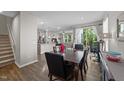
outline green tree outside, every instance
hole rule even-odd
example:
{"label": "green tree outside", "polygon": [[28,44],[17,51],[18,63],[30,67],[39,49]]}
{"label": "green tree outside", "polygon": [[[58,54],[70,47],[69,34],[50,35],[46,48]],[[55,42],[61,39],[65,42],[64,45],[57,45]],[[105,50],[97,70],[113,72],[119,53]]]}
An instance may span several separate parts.
{"label": "green tree outside", "polygon": [[83,31],[83,44],[86,46],[88,46],[92,44],[97,41],[97,37],[95,33],[91,27],[87,28],[84,28]]}

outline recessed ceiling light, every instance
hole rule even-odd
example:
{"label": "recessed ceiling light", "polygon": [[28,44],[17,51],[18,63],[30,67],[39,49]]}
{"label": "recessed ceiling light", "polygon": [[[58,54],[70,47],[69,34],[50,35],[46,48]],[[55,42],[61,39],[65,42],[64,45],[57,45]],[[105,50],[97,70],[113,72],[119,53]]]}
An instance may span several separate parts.
{"label": "recessed ceiling light", "polygon": [[43,23],[45,22],[40,22],[41,25],[45,24]]}
{"label": "recessed ceiling light", "polygon": [[48,31],[48,29],[45,30]]}
{"label": "recessed ceiling light", "polygon": [[81,17],[81,20],[84,20],[84,17]]}
{"label": "recessed ceiling light", "polygon": [[62,28],[61,27],[57,27],[58,30]]}

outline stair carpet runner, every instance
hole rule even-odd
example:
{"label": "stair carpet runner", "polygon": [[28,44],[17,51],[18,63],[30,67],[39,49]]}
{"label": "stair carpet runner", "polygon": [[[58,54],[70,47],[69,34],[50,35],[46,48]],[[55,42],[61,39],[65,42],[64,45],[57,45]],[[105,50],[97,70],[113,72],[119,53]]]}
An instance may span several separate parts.
{"label": "stair carpet runner", "polygon": [[9,37],[8,35],[0,35],[0,67],[2,67],[12,63],[14,63],[15,60],[14,59],[13,51],[12,50]]}

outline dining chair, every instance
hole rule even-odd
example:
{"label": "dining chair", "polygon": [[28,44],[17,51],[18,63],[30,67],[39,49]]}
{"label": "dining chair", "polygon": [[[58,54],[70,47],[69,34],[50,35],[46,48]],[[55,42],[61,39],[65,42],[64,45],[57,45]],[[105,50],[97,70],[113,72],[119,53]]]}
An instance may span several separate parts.
{"label": "dining chair", "polygon": [[73,47],[77,50],[83,50],[83,44],[75,44],[75,47]]}
{"label": "dining chair", "polygon": [[66,62],[64,62],[64,59],[62,55],[48,52],[46,52],[45,55],[48,67],[49,71],[49,76],[50,80],[52,80],[52,76],[53,76],[61,80],[69,80],[73,79],[74,74],[73,76],[74,66],[66,64]]}
{"label": "dining chair", "polygon": [[88,71],[88,64],[87,60],[89,51],[89,48],[85,49],[87,50],[85,57],[85,64],[87,68]]}
{"label": "dining chair", "polygon": [[82,81],[83,79],[83,71],[86,75],[86,65],[88,68],[88,64],[86,63],[87,61],[88,50],[84,50],[84,54],[79,65],[80,72]]}

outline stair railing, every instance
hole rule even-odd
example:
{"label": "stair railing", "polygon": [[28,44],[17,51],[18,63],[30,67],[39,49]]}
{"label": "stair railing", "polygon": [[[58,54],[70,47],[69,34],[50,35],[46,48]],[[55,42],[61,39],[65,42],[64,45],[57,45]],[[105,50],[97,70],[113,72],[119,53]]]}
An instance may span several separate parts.
{"label": "stair railing", "polygon": [[10,24],[7,24],[7,28],[8,28],[9,35],[11,46],[13,53],[15,61],[16,61],[15,51],[16,51],[15,43],[15,39],[13,34],[13,30]]}

